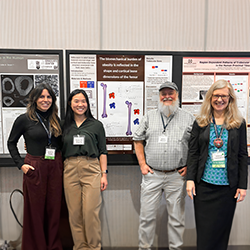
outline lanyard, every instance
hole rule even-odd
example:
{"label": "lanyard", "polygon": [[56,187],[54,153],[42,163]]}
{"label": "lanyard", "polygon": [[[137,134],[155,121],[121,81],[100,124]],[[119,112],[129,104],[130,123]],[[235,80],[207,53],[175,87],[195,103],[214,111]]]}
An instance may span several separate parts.
{"label": "lanyard", "polygon": [[165,126],[163,117],[162,113],[161,116],[163,127],[164,128],[163,133],[165,132],[166,128],[169,124],[173,118],[175,116],[172,114],[166,124]]}
{"label": "lanyard", "polygon": [[213,125],[215,130],[216,138],[221,138],[224,128],[224,127],[222,124],[221,130],[219,135],[218,136],[218,132],[215,120],[214,116],[212,116]]}
{"label": "lanyard", "polygon": [[[49,131],[43,122],[41,118],[37,112],[36,113],[36,114],[39,120],[43,126],[48,136],[48,145],[51,145],[51,139],[52,135],[51,131]],[[48,122],[49,124],[49,128],[50,126],[50,122]]]}

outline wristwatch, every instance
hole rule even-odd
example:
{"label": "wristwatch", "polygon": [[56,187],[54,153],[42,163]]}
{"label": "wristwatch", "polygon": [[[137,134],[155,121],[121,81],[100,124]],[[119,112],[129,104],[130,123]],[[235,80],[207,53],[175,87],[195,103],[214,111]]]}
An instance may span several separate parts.
{"label": "wristwatch", "polygon": [[101,171],[101,173],[108,174],[108,170],[103,170],[105,171]]}

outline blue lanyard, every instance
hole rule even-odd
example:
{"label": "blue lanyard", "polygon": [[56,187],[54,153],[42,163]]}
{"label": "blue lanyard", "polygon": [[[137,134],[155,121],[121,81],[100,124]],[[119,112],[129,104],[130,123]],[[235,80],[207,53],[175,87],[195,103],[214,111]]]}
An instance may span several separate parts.
{"label": "blue lanyard", "polygon": [[172,114],[166,124],[165,126],[164,121],[162,114],[161,115],[161,116],[163,127],[164,128],[163,133],[165,132],[166,128],[169,124],[173,118],[175,116]]}
{"label": "blue lanyard", "polygon": [[[42,120],[38,113],[36,111],[36,114],[39,120],[43,126],[48,136],[48,145],[51,145],[51,139],[52,135],[51,131],[48,130]],[[49,127],[50,129],[50,122],[48,122]]]}

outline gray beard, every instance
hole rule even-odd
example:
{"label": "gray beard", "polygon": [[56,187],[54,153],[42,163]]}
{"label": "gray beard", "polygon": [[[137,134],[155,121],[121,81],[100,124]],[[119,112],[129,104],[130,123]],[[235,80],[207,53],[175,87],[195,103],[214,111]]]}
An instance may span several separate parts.
{"label": "gray beard", "polygon": [[158,108],[161,113],[165,116],[167,117],[172,114],[178,109],[179,105],[179,99],[175,100],[177,101],[173,101],[172,105],[164,105],[164,103],[163,102],[159,102],[158,104]]}

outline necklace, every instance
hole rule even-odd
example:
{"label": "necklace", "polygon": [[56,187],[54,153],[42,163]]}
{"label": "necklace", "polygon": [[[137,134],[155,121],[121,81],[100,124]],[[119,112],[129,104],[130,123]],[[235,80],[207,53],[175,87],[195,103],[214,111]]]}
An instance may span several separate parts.
{"label": "necklace", "polygon": [[223,140],[221,138],[224,128],[222,124],[221,130],[219,135],[218,132],[214,116],[212,116],[213,123],[215,131],[216,137],[216,139],[214,139],[213,143],[215,147],[220,148],[223,146]]}

